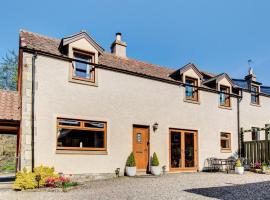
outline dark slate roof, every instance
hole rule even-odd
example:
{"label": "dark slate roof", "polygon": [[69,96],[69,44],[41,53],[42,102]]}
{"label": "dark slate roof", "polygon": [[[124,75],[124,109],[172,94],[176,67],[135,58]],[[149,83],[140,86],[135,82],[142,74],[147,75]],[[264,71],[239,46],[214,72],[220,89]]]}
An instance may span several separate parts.
{"label": "dark slate roof", "polygon": [[246,80],[242,79],[232,79],[233,83],[243,89],[248,89],[248,84]]}
{"label": "dark slate roof", "polygon": [[270,87],[268,86],[261,86],[261,92],[267,94],[269,94],[270,96]]}
{"label": "dark slate roof", "polygon": [[[249,89],[248,84],[248,82],[246,80],[242,79],[232,79],[235,85],[237,85],[243,89]],[[261,93],[268,94],[270,95],[270,87],[268,86],[261,86],[260,89],[261,89]]]}

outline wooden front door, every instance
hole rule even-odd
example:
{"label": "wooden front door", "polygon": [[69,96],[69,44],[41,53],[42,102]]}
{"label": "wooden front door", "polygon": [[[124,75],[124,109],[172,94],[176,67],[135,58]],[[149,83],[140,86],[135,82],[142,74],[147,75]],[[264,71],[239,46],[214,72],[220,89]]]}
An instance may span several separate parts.
{"label": "wooden front door", "polygon": [[197,131],[187,130],[170,129],[170,170],[173,171],[196,171],[198,168],[197,157],[198,151],[197,146]]}
{"label": "wooden front door", "polygon": [[147,171],[148,167],[149,159],[149,128],[147,127],[133,127],[133,150],[135,158],[136,164],[137,169],[140,171]]}

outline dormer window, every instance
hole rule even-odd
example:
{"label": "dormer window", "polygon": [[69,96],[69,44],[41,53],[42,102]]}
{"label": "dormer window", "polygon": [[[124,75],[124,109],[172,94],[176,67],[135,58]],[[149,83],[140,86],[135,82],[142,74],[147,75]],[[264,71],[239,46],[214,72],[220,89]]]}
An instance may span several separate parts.
{"label": "dormer window", "polygon": [[251,85],[251,104],[259,105],[259,86]]}
{"label": "dormer window", "polygon": [[80,52],[74,51],[74,53],[73,55],[75,60],[73,63],[73,77],[71,78],[75,79],[87,81],[94,82],[95,80],[95,70],[93,65],[89,64],[94,62],[94,55],[82,52]]}
{"label": "dormer window", "polygon": [[229,107],[230,107],[230,94],[229,96],[230,91],[230,87],[221,85],[220,88],[220,106]]}
{"label": "dormer window", "polygon": [[185,91],[186,99],[189,100],[194,101],[198,101],[198,79],[187,77],[185,79],[186,86],[185,84]]}

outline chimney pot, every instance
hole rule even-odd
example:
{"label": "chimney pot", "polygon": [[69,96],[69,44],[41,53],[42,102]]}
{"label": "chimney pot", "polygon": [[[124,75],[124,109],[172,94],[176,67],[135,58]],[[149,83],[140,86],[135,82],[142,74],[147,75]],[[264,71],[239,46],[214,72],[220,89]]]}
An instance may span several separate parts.
{"label": "chimney pot", "polygon": [[116,39],[117,41],[121,41],[121,39],[122,33],[118,32],[116,34]]}

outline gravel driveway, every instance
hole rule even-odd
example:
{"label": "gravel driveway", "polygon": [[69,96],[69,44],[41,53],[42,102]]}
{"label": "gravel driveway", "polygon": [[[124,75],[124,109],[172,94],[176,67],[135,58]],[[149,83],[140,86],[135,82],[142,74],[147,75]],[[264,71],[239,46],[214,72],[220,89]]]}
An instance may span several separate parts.
{"label": "gravel driveway", "polygon": [[56,200],[65,199],[115,199],[119,200],[158,199],[228,199],[270,199],[270,175],[266,175],[250,173],[242,175],[219,173],[182,173],[180,174],[168,174],[161,177],[144,177],[132,178],[124,177],[107,180],[89,182],[82,185],[78,188],[65,193],[61,192],[33,192],[28,191],[24,192],[17,192],[5,189],[0,189],[0,199],[6,200],[11,199],[21,199],[25,200],[36,199],[58,199]]}

